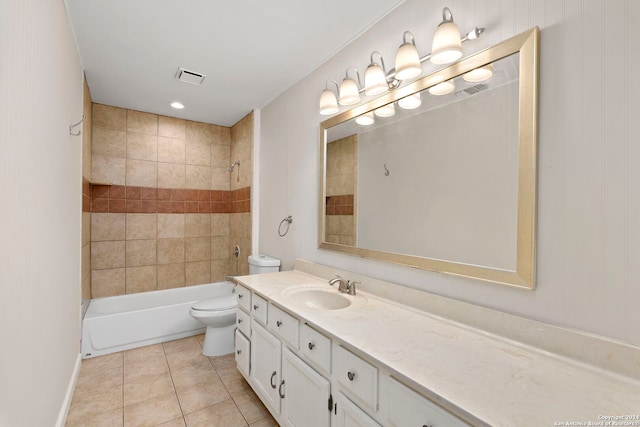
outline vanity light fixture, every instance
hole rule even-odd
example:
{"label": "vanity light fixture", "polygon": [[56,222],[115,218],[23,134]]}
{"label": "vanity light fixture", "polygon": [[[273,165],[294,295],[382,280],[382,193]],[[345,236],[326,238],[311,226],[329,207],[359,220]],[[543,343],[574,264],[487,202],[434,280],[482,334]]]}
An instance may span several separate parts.
{"label": "vanity light fixture", "polygon": [[319,109],[321,115],[329,115],[337,113],[339,111],[338,102],[335,93],[328,88],[329,82],[333,82],[336,86],[336,90],[339,91],[338,84],[335,80],[331,79],[326,82],[325,90],[321,93]]}
{"label": "vanity light fixture", "polygon": [[487,65],[480,67],[474,69],[464,74],[462,77],[465,81],[472,83],[477,83],[486,81],[492,77],[494,73],[494,69],[492,64],[487,64]]}
{"label": "vanity light fixture", "polygon": [[[381,53],[375,50],[370,57],[371,61],[365,72],[364,79],[365,84],[362,88],[358,71],[355,67],[349,67],[345,77],[335,94],[326,87],[320,98],[320,115],[331,115],[337,113],[340,105],[347,106],[359,104],[361,91],[368,96],[375,96],[383,93],[388,90],[393,90],[401,86],[402,81],[416,77],[423,73],[422,63],[428,60],[435,64],[444,64],[456,61],[462,56],[462,43],[479,38],[486,29],[475,27],[461,38],[457,25],[453,21],[453,14],[449,8],[445,7],[442,12],[443,20],[435,31],[432,46],[432,52],[420,58],[417,50],[413,34],[407,30],[403,34],[403,42],[396,54],[395,68],[387,71]],[[348,76],[351,68],[356,69],[357,81]],[[374,54],[378,54],[380,59],[380,65],[374,61]],[[411,105],[413,101],[405,100],[402,105]],[[337,102],[333,102],[337,95]]]}
{"label": "vanity light fixture", "polygon": [[394,103],[391,103],[380,107],[373,111],[374,115],[380,117],[390,117],[394,115],[395,115],[395,110]]}
{"label": "vanity light fixture", "polygon": [[433,39],[432,49],[430,61],[435,64],[447,64],[455,61],[462,56],[461,36],[458,27],[454,22],[451,10],[447,6],[443,10],[443,20],[436,29]]}
{"label": "vanity light fixture", "polygon": [[437,84],[433,86],[428,89],[429,93],[436,96],[440,96],[448,94],[455,90],[455,85],[453,80],[448,80]]}
{"label": "vanity light fixture", "polygon": [[408,110],[418,108],[421,104],[421,97],[419,92],[416,93],[401,99],[398,101],[398,105],[402,108]]}
{"label": "vanity light fixture", "polygon": [[[373,51],[370,56],[371,62],[365,71],[364,79],[365,85],[364,93],[368,96],[373,96],[381,94],[389,90],[389,86],[387,80],[387,74],[386,69],[382,55],[377,51]],[[374,54],[378,54],[380,61],[380,65],[374,62]]]}
{"label": "vanity light fixture", "polygon": [[172,108],[177,109],[183,109],[186,107],[181,102],[175,101],[169,104]]}
{"label": "vanity light fixture", "polygon": [[371,125],[375,123],[375,120],[373,112],[369,112],[357,117],[355,120],[357,124],[365,126]]}
{"label": "vanity light fixture", "polygon": [[[359,87],[361,86],[359,73],[356,67],[352,66],[347,68],[345,77],[340,85],[338,102],[340,105],[347,106],[356,104],[360,102]],[[357,84],[354,79],[350,78],[348,73],[350,69],[355,69],[358,82]]]}

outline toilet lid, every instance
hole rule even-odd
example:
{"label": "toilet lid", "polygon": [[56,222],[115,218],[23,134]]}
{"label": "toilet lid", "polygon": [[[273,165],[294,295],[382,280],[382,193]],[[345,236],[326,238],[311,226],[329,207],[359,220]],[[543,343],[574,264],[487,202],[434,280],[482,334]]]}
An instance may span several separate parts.
{"label": "toilet lid", "polygon": [[192,307],[194,310],[207,311],[218,311],[230,309],[237,307],[237,303],[236,294],[231,294],[225,296],[219,297],[215,297],[199,301],[193,304]]}

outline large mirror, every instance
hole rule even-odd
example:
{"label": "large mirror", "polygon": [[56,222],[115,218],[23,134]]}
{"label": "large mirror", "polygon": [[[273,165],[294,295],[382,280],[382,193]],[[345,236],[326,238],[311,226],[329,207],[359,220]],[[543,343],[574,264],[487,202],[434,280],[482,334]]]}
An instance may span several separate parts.
{"label": "large mirror", "polygon": [[[535,288],[535,237],[539,29],[533,29],[376,99],[321,122],[321,178],[319,228],[319,248],[530,289]],[[483,68],[491,77],[475,77],[469,72]]]}

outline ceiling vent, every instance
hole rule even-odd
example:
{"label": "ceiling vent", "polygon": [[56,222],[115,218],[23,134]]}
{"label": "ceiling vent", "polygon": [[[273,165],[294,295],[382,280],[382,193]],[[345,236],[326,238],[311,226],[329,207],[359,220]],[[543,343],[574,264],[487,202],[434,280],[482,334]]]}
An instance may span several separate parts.
{"label": "ceiling vent", "polygon": [[179,81],[195,85],[201,85],[206,76],[203,74],[181,68],[179,68],[176,77]]}
{"label": "ceiling vent", "polygon": [[475,85],[467,88],[463,90],[460,90],[454,94],[458,97],[464,98],[469,96],[474,95],[484,90],[488,89],[488,85],[484,84],[477,84]]}

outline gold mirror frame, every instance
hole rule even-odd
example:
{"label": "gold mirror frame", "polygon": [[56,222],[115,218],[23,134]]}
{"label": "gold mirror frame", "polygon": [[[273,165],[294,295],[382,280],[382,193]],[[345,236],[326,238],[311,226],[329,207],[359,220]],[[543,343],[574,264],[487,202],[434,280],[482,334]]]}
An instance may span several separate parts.
{"label": "gold mirror frame", "polygon": [[[362,105],[334,116],[320,123],[321,170],[318,238],[319,248],[371,259],[439,272],[478,279],[533,290],[535,286],[536,227],[537,148],[538,136],[539,30],[537,26],[527,31],[418,80],[412,83]],[[327,129],[409,95],[426,89],[440,82],[454,78],[478,67],[491,63],[515,53],[520,53],[519,68],[518,162],[517,251],[515,271],[395,253],[325,242],[326,208],[326,148]]]}

